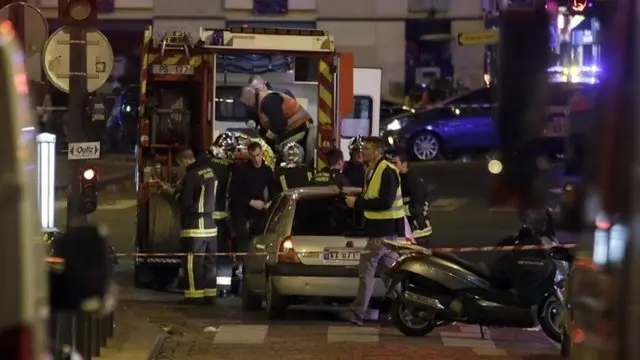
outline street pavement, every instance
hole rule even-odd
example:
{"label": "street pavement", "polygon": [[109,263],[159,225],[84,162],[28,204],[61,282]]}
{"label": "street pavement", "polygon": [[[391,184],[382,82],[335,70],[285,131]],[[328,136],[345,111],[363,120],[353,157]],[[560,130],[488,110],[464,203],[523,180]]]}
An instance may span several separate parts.
{"label": "street pavement", "polygon": [[[129,322],[135,320],[165,335],[157,359],[223,359],[227,360],[256,359],[336,359],[421,359],[437,357],[443,359],[559,359],[558,350],[541,332],[516,329],[489,329],[489,338],[481,339],[478,326],[449,326],[435,331],[424,339],[409,339],[391,329],[383,328],[374,325],[356,328],[339,321],[332,308],[322,311],[298,310],[290,313],[289,319],[278,322],[268,321],[262,312],[242,312],[238,299],[232,298],[222,299],[215,308],[189,308],[173,305],[180,295],[159,293],[132,288],[132,259],[122,258],[118,267],[117,278],[122,287],[122,308]],[[432,221],[434,228],[432,247],[491,246],[519,229],[520,223],[514,211],[507,208],[490,208],[486,202],[489,179],[485,162],[460,163],[439,162],[414,165],[414,169],[422,175],[430,192]],[[91,217],[91,221],[108,227],[110,240],[119,253],[133,253],[136,215],[135,189],[131,180],[108,188],[100,193],[99,208]],[[461,257],[474,261],[490,262],[498,253],[462,253]],[[61,201],[56,204],[57,221],[63,228],[66,203]],[[547,187],[558,186],[558,181],[549,181]]]}

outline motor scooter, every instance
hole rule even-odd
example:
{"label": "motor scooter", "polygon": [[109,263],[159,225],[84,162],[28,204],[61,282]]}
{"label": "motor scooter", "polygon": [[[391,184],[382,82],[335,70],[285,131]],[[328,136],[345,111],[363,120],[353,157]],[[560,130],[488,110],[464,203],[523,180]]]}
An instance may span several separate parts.
{"label": "motor scooter", "polygon": [[[434,251],[417,246],[388,242],[388,246],[399,252],[400,256],[387,274],[392,278],[387,296],[394,298],[390,312],[392,324],[406,336],[424,336],[437,327],[455,322],[480,325],[482,331],[482,326],[493,326],[529,328],[539,325],[547,336],[557,342],[561,342],[563,304],[562,289],[572,257],[568,249],[559,246],[553,229],[551,213],[547,211],[545,220],[535,226],[530,223],[524,224],[516,236],[509,236],[495,246],[516,246],[514,250],[506,252],[487,267],[464,260],[450,253]],[[548,249],[518,250],[517,246],[542,245],[553,246]]]}

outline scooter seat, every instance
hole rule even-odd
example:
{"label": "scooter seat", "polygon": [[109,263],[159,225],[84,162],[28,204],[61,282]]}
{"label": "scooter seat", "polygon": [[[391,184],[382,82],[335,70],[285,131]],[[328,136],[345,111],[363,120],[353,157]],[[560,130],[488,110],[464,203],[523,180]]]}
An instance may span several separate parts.
{"label": "scooter seat", "polygon": [[488,280],[492,277],[489,269],[481,264],[473,263],[469,261],[462,259],[455,255],[450,253],[440,252],[433,252],[432,255],[442,259],[450,262],[466,270],[484,278]]}

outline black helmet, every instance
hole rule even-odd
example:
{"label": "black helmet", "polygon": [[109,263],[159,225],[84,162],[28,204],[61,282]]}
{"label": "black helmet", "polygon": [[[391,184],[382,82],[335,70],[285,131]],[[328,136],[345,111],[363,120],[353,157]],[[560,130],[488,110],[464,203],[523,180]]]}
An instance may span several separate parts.
{"label": "black helmet", "polygon": [[362,151],[364,147],[364,141],[362,135],[357,135],[359,136],[354,137],[349,143],[348,149],[350,153]]}

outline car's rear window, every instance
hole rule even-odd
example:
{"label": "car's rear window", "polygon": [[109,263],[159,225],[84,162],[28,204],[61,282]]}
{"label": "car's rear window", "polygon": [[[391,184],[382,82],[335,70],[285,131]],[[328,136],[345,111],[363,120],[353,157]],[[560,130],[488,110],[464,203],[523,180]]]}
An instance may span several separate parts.
{"label": "car's rear window", "polygon": [[292,235],[327,236],[357,236],[362,235],[364,218],[362,212],[347,208],[344,204],[344,199],[338,196],[331,196],[329,197],[303,198],[296,200],[296,205],[292,230]]}

